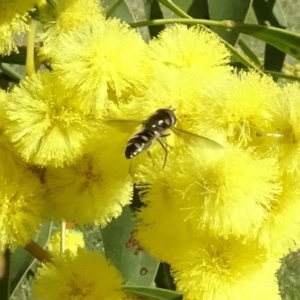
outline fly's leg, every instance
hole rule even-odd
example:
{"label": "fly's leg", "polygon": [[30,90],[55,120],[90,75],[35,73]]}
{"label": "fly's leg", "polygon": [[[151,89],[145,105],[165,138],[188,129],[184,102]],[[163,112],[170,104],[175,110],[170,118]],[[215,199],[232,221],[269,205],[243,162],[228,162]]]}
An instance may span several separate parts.
{"label": "fly's leg", "polygon": [[163,164],[163,169],[165,166],[167,161],[168,153],[168,147],[170,147],[166,142],[165,140],[161,139],[162,138],[164,138],[170,135],[170,133],[166,134],[163,134],[157,139],[163,149],[165,153],[164,163]]}
{"label": "fly's leg", "polygon": [[167,145],[168,147],[168,145],[160,139],[157,139],[158,143],[159,142],[165,153],[164,163],[163,164],[163,168],[165,167],[168,155]]}
{"label": "fly's leg", "polygon": [[129,173],[132,177],[134,174],[132,165],[132,161],[130,161],[129,166]]}
{"label": "fly's leg", "polygon": [[154,165],[154,161],[149,150],[148,149],[147,153],[150,159],[152,160],[153,166],[154,168],[155,163]]}

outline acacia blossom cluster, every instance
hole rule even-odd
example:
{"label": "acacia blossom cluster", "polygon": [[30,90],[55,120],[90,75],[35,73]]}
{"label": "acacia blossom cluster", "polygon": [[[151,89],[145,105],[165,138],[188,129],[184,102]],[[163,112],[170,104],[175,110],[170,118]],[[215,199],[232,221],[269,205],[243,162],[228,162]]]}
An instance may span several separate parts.
{"label": "acacia blossom cluster", "polygon": [[[0,248],[23,246],[29,241],[44,219],[71,220],[81,225],[91,223],[103,226],[120,215],[124,206],[131,202],[134,183],[139,190],[144,205],[137,214],[137,235],[140,242],[153,256],[170,264],[178,291],[182,292],[186,300],[201,300],[280,299],[275,275],[281,257],[300,246],[300,221],[298,214],[300,207],[300,177],[299,84],[278,85],[270,77],[251,71],[237,71],[229,65],[230,54],[217,35],[196,26],[173,25],[147,44],[138,33],[117,19],[106,19],[102,9],[96,0],[53,0],[36,2],[43,31],[38,38],[41,43],[38,53],[40,61],[48,65],[50,70],[37,72],[25,78],[9,92],[0,91],[0,161],[3,180],[0,185]],[[76,299],[83,295],[88,295],[86,299],[133,299],[121,291],[122,277],[102,256],[75,247],[75,255],[70,253],[55,255],[53,262],[41,269],[35,288],[37,295],[44,299]],[[177,119],[174,130],[164,138],[169,152],[164,168],[165,152],[159,143],[153,143],[148,156],[146,151],[132,160],[126,160],[124,153],[127,142],[133,134],[141,130],[143,121],[161,108],[173,109]],[[13,45],[4,44],[0,35],[0,51],[3,55],[15,49]],[[93,281],[101,268],[108,271],[109,276]],[[20,14],[16,11],[5,26]],[[9,36],[19,30],[11,29]],[[24,13],[33,7],[32,3]]]}

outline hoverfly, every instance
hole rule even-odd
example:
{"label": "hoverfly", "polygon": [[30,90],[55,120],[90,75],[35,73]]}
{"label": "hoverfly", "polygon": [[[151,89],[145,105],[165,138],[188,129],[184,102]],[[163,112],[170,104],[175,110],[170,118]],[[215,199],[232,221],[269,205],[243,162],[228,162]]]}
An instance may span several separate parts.
{"label": "hoverfly", "polygon": [[165,141],[161,138],[167,137],[169,135],[168,130],[176,131],[187,134],[191,135],[195,138],[199,138],[209,143],[213,146],[222,147],[221,145],[214,141],[202,136],[192,133],[184,131],[174,127],[177,121],[177,118],[175,114],[173,109],[167,108],[163,109],[159,109],[147,119],[142,123],[144,129],[131,137],[127,143],[125,150],[125,158],[130,159],[147,150],[148,150],[155,141],[158,141],[162,147],[165,153],[164,166],[165,166],[168,154],[167,145]]}

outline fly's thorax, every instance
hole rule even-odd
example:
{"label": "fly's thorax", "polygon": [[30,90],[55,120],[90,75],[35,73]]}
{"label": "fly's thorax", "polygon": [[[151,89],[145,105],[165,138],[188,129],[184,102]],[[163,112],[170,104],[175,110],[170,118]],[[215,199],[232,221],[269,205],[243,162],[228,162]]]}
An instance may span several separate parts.
{"label": "fly's thorax", "polygon": [[162,133],[168,129],[169,129],[175,125],[177,119],[175,114],[173,110],[169,109],[159,109],[144,122],[144,128],[148,130],[156,130]]}

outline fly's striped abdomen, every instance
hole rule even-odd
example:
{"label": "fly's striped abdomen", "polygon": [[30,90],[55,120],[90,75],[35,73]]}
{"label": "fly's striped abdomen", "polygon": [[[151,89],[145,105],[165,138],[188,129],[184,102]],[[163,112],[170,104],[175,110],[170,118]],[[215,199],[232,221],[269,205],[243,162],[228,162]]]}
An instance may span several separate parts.
{"label": "fly's striped abdomen", "polygon": [[125,155],[127,159],[129,159],[135,157],[135,156],[149,148],[154,140],[159,137],[159,133],[157,131],[144,129],[144,130],[138,133],[131,138],[128,142],[125,151]]}
{"label": "fly's striped abdomen", "polygon": [[128,142],[125,150],[125,154],[126,158],[132,158],[149,148],[155,140],[160,140],[160,138],[166,136],[165,132],[174,126],[177,120],[173,110],[171,109],[159,109],[152,115],[148,119],[143,122],[144,129],[140,132],[133,136]]}

